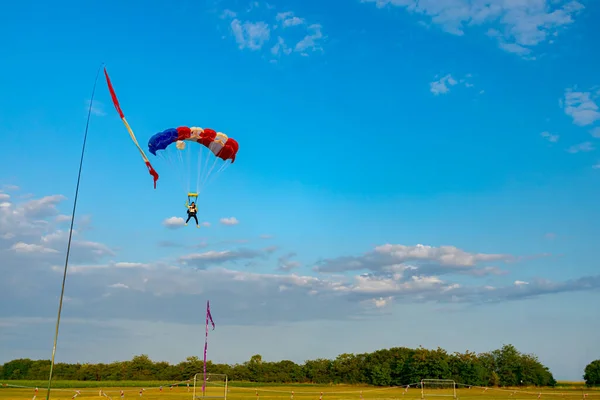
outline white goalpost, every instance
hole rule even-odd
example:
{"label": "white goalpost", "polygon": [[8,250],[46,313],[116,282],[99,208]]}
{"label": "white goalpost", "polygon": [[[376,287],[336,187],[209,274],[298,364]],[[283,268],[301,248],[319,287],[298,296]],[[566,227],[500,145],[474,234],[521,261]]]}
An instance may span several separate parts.
{"label": "white goalpost", "polygon": [[453,399],[457,399],[456,387],[456,383],[454,380],[444,379],[421,379],[421,398],[423,399],[431,397],[452,397]]}
{"label": "white goalpost", "polygon": [[226,374],[219,374],[207,373],[206,380],[205,391],[202,390],[204,377],[203,373],[198,373],[194,375],[193,382],[193,396],[192,400],[201,399],[214,399],[221,398],[226,400],[228,391],[228,378]]}

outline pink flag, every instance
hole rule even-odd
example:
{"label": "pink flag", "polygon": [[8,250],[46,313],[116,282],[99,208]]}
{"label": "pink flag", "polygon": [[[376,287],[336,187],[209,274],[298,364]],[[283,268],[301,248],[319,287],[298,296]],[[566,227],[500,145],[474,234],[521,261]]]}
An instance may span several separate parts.
{"label": "pink flag", "polygon": [[215,325],[210,311],[210,305],[208,300],[207,302],[206,323],[205,344],[204,348],[203,369],[204,376],[202,390],[203,394],[205,393],[206,381],[206,366],[207,350],[208,330],[208,324],[210,319],[210,323],[211,322],[213,330],[215,329]]}

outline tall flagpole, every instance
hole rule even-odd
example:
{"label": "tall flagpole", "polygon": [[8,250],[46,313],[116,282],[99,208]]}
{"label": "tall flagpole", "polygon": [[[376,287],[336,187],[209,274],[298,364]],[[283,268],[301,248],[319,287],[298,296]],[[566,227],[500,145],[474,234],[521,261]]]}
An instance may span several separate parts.
{"label": "tall flagpole", "polygon": [[207,349],[208,336],[209,328],[208,330],[209,319],[212,325],[214,331],[215,325],[213,321],[210,309],[209,301],[207,300],[206,318],[205,337],[204,353],[203,364],[203,384],[202,389],[203,397],[205,396],[206,382],[206,373],[207,353]]}
{"label": "tall flagpole", "polygon": [[78,198],[83,163],[87,140],[89,124],[92,111],[93,102],[99,75],[103,62],[96,74],[90,101],[88,111],[81,153],[74,199],[71,218],[66,254],[59,302],[53,346],[50,367],[48,382],[48,387],[46,395],[46,400],[50,400],[50,395],[57,344],[62,309],[65,289],[66,278],[68,269],[74,222]]}

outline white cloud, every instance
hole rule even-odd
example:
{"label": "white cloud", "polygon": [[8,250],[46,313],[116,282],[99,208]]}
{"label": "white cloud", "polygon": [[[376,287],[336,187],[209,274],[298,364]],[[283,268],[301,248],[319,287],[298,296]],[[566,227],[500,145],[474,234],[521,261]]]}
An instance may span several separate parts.
{"label": "white cloud", "polygon": [[65,196],[59,195],[52,195],[50,196],[45,196],[41,198],[28,201],[22,204],[19,211],[21,210],[29,216],[37,218],[42,218],[58,214],[57,204],[67,199]]}
{"label": "white cloud", "polygon": [[590,132],[591,136],[595,138],[600,138],[600,127],[594,127]]}
{"label": "white cloud", "polygon": [[117,283],[109,285],[109,287],[113,288],[124,289],[129,289],[129,286],[122,283]]}
{"label": "white cloud", "polygon": [[294,50],[301,53],[303,55],[308,55],[307,51],[321,51],[323,50],[320,45],[320,41],[323,37],[320,24],[313,24],[308,26],[308,32],[304,38],[297,43]]}
{"label": "white cloud", "polygon": [[[67,292],[70,299],[68,308],[69,318],[98,321],[98,327],[106,327],[106,321],[115,320],[190,323],[190,304],[203,304],[207,298],[218,312],[220,325],[252,326],[271,324],[281,326],[294,321],[345,320],[363,319],[408,303],[476,304],[500,302],[573,291],[596,290],[600,287],[600,276],[590,276],[568,281],[552,282],[530,276],[530,271],[517,270],[513,279],[497,278],[494,264],[521,259],[508,254],[468,251],[452,246],[407,245],[388,243],[373,248],[361,255],[330,258],[318,263],[319,270],[336,273],[288,273],[295,258],[293,253],[285,253],[279,258],[275,247],[261,248],[222,249],[222,244],[207,251],[186,254],[178,247],[168,254],[168,248],[161,249],[161,260],[149,261],[146,249],[141,249],[139,257],[128,253],[126,259],[102,243],[85,240],[79,226],[74,233],[80,256],[70,264]],[[16,321],[28,318],[52,318],[56,311],[56,290],[47,290],[48,285],[59,285],[64,260],[55,253],[42,251],[36,254],[36,262],[31,262],[30,254],[11,250],[14,246],[23,250],[56,249],[64,245],[68,231],[56,229],[55,215],[49,215],[42,224],[37,218],[23,212],[23,204],[10,203],[6,210],[0,208],[0,229],[13,236],[8,242],[0,240],[2,259],[0,263],[0,304],[14,305],[0,310],[0,318]],[[45,202],[37,202],[32,204],[47,207]],[[26,326],[22,332],[34,331]],[[465,279],[464,272],[472,275]]]}
{"label": "white cloud", "polygon": [[[253,22],[247,20],[243,22],[240,18],[235,18],[235,12],[226,9],[220,18],[233,18],[230,23],[230,29],[240,49],[249,49],[255,51],[261,50],[268,43],[272,57],[269,62],[277,62],[277,58],[290,55],[294,52],[302,56],[307,56],[312,52],[323,51],[321,43],[325,38],[322,31],[322,26],[317,23],[309,23],[303,18],[295,15],[293,11],[280,12],[275,14],[271,24],[266,20],[267,16],[263,11],[260,17],[263,21]],[[254,11],[258,7],[251,7],[249,11]],[[275,30],[278,35],[271,35]]]}
{"label": "white cloud", "polygon": [[[44,264],[42,259],[50,263],[57,262],[62,259],[67,246],[68,231],[58,229],[59,224],[56,220],[59,214],[57,206],[66,198],[59,195],[55,195],[19,202],[4,202],[0,208],[0,237],[7,242],[0,242],[0,251],[2,251],[2,246],[6,246],[5,250],[10,251],[12,261],[30,262],[27,257],[36,256],[36,263]],[[79,228],[86,226],[86,221],[82,224],[76,224],[73,234],[73,240],[71,244],[71,262],[96,262],[107,256],[116,255],[113,251],[104,244],[92,241],[82,240]]]}
{"label": "white cloud", "polygon": [[572,153],[587,152],[592,151],[595,149],[594,145],[590,142],[584,142],[572,146],[567,149],[567,152]]}
{"label": "white cloud", "polygon": [[177,229],[182,227],[185,225],[185,221],[183,218],[174,216],[172,217],[166,218],[162,223],[164,226],[170,229]]}
{"label": "white cloud", "polygon": [[402,7],[412,13],[429,17],[432,23],[438,25],[446,32],[456,35],[464,35],[466,26],[489,26],[488,35],[495,38],[502,49],[506,51],[528,57],[534,47],[542,43],[548,42],[559,33],[561,29],[574,22],[574,18],[584,7],[580,2],[569,0],[522,0],[518,1],[502,0],[476,1],[465,0],[360,0],[365,3],[375,3],[379,9],[388,5]]}
{"label": "white cloud", "polygon": [[55,216],[55,221],[58,223],[66,222],[70,222],[71,220],[71,216],[67,215],[62,214]]}
{"label": "white cloud", "polygon": [[457,81],[449,74],[444,76],[438,80],[430,83],[430,91],[435,95],[444,94],[449,92],[449,88],[448,85],[453,86],[457,84]]}
{"label": "white cloud", "polygon": [[[368,252],[361,256],[351,257],[341,257],[323,260],[315,266],[315,270],[323,272],[335,272],[367,270],[379,273],[383,272],[390,273],[404,273],[427,270],[431,273],[439,273],[444,270],[449,271],[464,271],[476,269],[478,264],[493,261],[503,261],[508,262],[516,260],[514,256],[507,254],[492,254],[470,253],[453,246],[445,246],[435,247],[418,244],[413,246],[386,244],[377,247],[372,251]],[[417,263],[425,263],[419,268],[413,265],[407,265],[408,262]]]}
{"label": "white cloud", "polygon": [[239,224],[239,221],[234,217],[225,217],[227,218],[222,218],[220,219],[220,223],[224,225],[228,225],[230,226]]}
{"label": "white cloud", "polygon": [[592,166],[593,169],[600,169],[600,162],[597,163]]}
{"label": "white cloud", "polygon": [[150,268],[150,265],[146,263],[132,262],[117,262],[113,264],[115,268],[141,268],[145,269]]}
{"label": "white cloud", "polygon": [[284,28],[290,27],[293,26],[301,25],[305,23],[305,20],[294,15],[294,13],[290,11],[286,12],[282,12],[277,14],[276,17],[276,21],[280,22]]}
{"label": "white cloud", "polygon": [[[94,100],[92,105],[91,106],[91,113],[96,116],[104,116],[107,114],[104,110],[104,106],[100,101],[96,100]],[[90,106],[91,100],[87,100],[85,103],[85,109],[86,113],[90,110]]]}
{"label": "white cloud", "polygon": [[231,262],[235,262],[245,260],[249,260],[264,257],[270,253],[269,249],[262,250],[244,249],[237,250],[209,251],[201,253],[194,253],[181,256],[178,258],[178,262],[184,265],[193,266],[200,268],[205,268],[209,266],[219,265]]}
{"label": "white cloud", "polygon": [[554,143],[557,142],[558,142],[560,136],[557,134],[552,134],[546,131],[545,131],[541,133],[542,138],[543,137],[550,142]]}
{"label": "white cloud", "polygon": [[[435,95],[445,94],[449,92],[452,86],[461,85],[467,88],[474,88],[475,85],[471,82],[472,75],[468,74],[464,77],[457,80],[450,74],[446,74],[448,75],[443,76],[437,80],[430,82],[430,91]],[[481,90],[477,93],[482,94],[485,92]],[[437,74],[435,78],[439,77]]]}
{"label": "white cloud", "polygon": [[22,242],[17,242],[10,248],[14,251],[18,253],[38,254],[43,253],[58,253],[58,251],[54,249],[46,247],[36,244],[29,244]]}
{"label": "white cloud", "polygon": [[239,48],[243,49],[247,48],[251,50],[260,50],[266,41],[267,42],[270,38],[270,29],[268,24],[262,21],[254,22],[246,21],[242,23],[239,19],[235,18],[230,25]]}
{"label": "white cloud", "polygon": [[381,297],[376,299],[370,300],[374,303],[375,307],[380,308],[384,307],[390,304],[393,299],[393,296],[389,296],[385,298]]}
{"label": "white cloud", "polygon": [[544,235],[545,238],[549,240],[553,240],[556,239],[557,236],[556,233],[550,232]]}
{"label": "white cloud", "polygon": [[237,14],[233,11],[228,9],[225,9],[221,15],[222,20],[223,19],[230,18],[235,18]]}
{"label": "white cloud", "polygon": [[574,89],[570,88],[565,90],[564,98],[561,101],[561,105],[564,109],[565,113],[572,118],[575,125],[584,126],[590,125],[599,120],[600,120],[600,113],[599,108],[595,101],[597,96],[590,92],[575,91]]}
{"label": "white cloud", "polygon": [[275,56],[282,54],[289,55],[292,51],[292,49],[287,46],[284,40],[280,35],[277,40],[278,40],[276,44],[271,48],[271,53]]}
{"label": "white cloud", "polygon": [[301,263],[295,260],[291,259],[296,256],[296,253],[292,252],[281,256],[278,259],[278,269],[282,271],[290,271],[297,268],[301,266]]}

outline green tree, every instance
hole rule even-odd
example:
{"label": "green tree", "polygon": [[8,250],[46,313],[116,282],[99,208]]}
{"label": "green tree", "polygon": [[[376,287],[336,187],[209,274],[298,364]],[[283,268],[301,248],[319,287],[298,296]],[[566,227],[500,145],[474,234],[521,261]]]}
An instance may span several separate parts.
{"label": "green tree", "polygon": [[304,371],[307,378],[310,382],[318,384],[326,384],[332,382],[331,376],[332,362],[327,359],[318,358],[320,359],[306,361],[304,365]]}
{"label": "green tree", "polygon": [[[489,386],[524,384],[542,386],[551,386],[557,384],[551,372],[532,354],[521,354],[513,345],[505,345],[499,349],[479,354],[470,352],[449,354],[442,348],[433,349],[397,347],[359,354],[344,353],[332,360],[319,358],[299,364],[286,360],[274,362],[263,360],[261,355],[256,354],[243,364],[217,364],[208,360],[206,365],[207,373],[226,374],[231,381],[276,382],[280,383],[311,382],[319,384],[339,383],[344,384],[364,383],[381,386],[393,385],[398,386],[416,382],[426,378],[451,379],[463,384]],[[203,361],[196,357],[189,357],[177,364],[151,360],[147,354],[135,355],[130,361],[118,361],[106,364],[100,363],[71,364],[58,362],[55,366],[55,378],[65,380],[142,380],[187,381],[203,371]],[[46,380],[49,370],[50,360],[17,359],[0,366],[0,376],[1,380],[14,379]],[[592,386],[597,380],[600,361],[595,361],[586,368],[586,382]]]}
{"label": "green tree", "polygon": [[600,385],[600,359],[593,361],[586,366],[584,370],[584,374],[583,377],[587,386],[590,387]]}
{"label": "green tree", "polygon": [[335,383],[344,383],[355,384],[363,382],[361,363],[361,357],[358,357],[353,354],[344,353],[338,356],[332,363],[332,378]]}
{"label": "green tree", "polygon": [[486,371],[481,361],[476,354],[467,350],[465,353],[455,353],[450,357],[449,366],[452,375],[452,379],[463,384],[470,385],[482,386],[486,384],[485,379]]}

